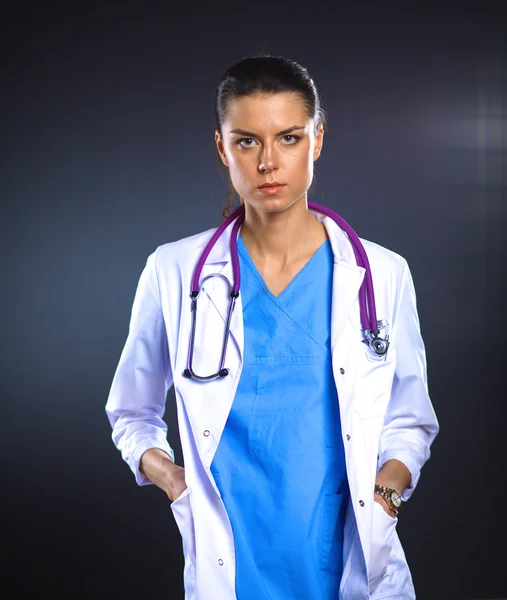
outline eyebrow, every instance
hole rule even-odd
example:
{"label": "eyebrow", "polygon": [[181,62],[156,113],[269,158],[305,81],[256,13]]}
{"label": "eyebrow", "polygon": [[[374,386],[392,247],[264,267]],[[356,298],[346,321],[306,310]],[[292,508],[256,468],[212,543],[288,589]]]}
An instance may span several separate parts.
{"label": "eyebrow", "polygon": [[[234,134],[238,134],[250,137],[259,137],[259,134],[258,134],[241,129],[234,129],[229,133]],[[276,136],[286,135],[296,130],[304,129],[304,126],[295,125],[291,127],[276,133]]]}

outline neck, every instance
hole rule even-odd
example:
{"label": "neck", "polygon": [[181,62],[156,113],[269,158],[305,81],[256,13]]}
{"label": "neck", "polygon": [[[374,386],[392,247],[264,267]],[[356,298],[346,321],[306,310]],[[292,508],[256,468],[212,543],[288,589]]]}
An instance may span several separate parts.
{"label": "neck", "polygon": [[320,245],[327,237],[325,228],[308,209],[306,197],[302,197],[287,209],[276,213],[257,211],[247,204],[245,206],[245,219],[241,229],[242,239],[250,254],[254,256],[261,262],[265,264],[270,263],[282,266],[289,264],[314,251],[316,245]]}

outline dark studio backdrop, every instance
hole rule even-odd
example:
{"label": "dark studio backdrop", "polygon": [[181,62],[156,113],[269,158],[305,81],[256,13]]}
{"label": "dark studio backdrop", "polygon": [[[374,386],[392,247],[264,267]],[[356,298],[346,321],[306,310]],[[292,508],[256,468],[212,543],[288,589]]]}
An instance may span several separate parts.
{"label": "dark studio backdrop", "polygon": [[[223,69],[247,55],[265,52],[294,58],[308,68],[320,91],[329,120],[311,199],[337,210],[362,236],[398,252],[408,260],[416,287],[420,319],[427,352],[430,393],[442,428],[416,490],[400,516],[398,528],[420,600],[452,600],[507,597],[506,560],[505,332],[507,92],[507,23],[501,3],[418,8],[407,3],[395,7],[312,3],[307,6],[221,2],[202,5],[124,4],[13,4],[2,12],[1,142],[2,378],[0,435],[2,530],[2,598],[24,599],[44,595],[55,598],[183,599],[181,541],[165,494],[153,486],[139,487],[113,444],[104,406],[127,332],[134,292],[148,255],[159,245],[218,225],[228,189],[218,170],[214,140],[213,94]],[[169,390],[167,408],[168,436],[182,465],[173,392]]]}

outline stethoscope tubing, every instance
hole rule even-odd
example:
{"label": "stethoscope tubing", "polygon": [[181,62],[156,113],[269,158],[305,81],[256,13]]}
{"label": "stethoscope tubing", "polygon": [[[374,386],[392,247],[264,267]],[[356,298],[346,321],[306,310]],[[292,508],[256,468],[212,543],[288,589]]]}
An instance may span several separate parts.
{"label": "stethoscope tubing", "polygon": [[[232,315],[236,301],[239,296],[241,277],[237,245],[238,233],[245,217],[245,208],[243,204],[231,214],[216,230],[206,245],[195,267],[191,283],[191,305],[192,317],[191,336],[187,361],[187,367],[183,373],[185,377],[189,377],[202,381],[207,381],[228,375],[230,369],[224,368]],[[214,276],[220,276],[227,280],[230,298],[222,347],[219,371],[208,376],[197,375],[192,368],[192,361],[194,349],[197,314],[197,300],[202,286],[205,280]],[[372,276],[368,258],[359,237],[345,220],[329,208],[312,202],[308,202],[308,208],[314,210],[332,218],[342,229],[348,237],[353,249],[357,265],[365,270],[365,275],[360,287],[359,293],[360,317],[365,337],[365,341],[376,355],[380,357],[385,357],[389,346],[388,336],[384,339],[379,337],[381,323],[377,322]],[[202,282],[199,281],[206,260],[211,250],[224,231],[234,220],[230,242],[230,250],[233,272],[233,284],[223,275],[217,272],[206,276]]]}
{"label": "stethoscope tubing", "polygon": [[[357,265],[365,269],[365,276],[359,291],[359,296],[361,323],[364,330],[378,331],[378,327],[372,277],[368,258],[360,239],[350,225],[338,214],[327,207],[308,201],[308,208],[329,216],[345,231],[352,245]],[[237,242],[238,232],[245,218],[245,208],[242,204],[218,227],[205,247],[195,267],[191,284],[191,295],[195,298],[199,293],[199,280],[204,265],[211,250],[219,238],[232,221],[236,221],[231,232],[231,240],[230,244],[233,273],[233,284],[230,294],[239,294],[241,278],[237,248]]]}

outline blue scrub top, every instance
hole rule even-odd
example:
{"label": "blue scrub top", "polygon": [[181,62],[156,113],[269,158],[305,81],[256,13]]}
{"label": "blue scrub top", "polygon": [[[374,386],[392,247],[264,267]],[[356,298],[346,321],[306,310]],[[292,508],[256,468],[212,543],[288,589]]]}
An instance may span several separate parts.
{"label": "blue scrub top", "polygon": [[349,490],[347,481],[337,393],[332,370],[330,345],[333,254],[329,240],[325,241],[284,290],[276,297],[270,292],[248,253],[240,234],[238,241],[245,340],[243,370],[231,410],[211,467],[232,525],[236,554],[236,593],[239,600],[337,600],[342,572],[343,529]]}

